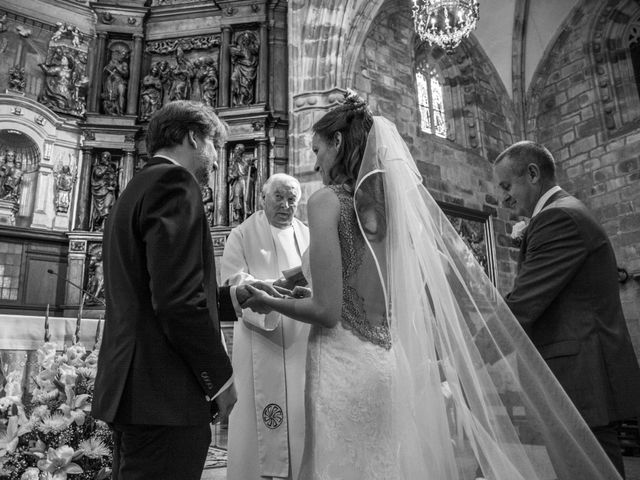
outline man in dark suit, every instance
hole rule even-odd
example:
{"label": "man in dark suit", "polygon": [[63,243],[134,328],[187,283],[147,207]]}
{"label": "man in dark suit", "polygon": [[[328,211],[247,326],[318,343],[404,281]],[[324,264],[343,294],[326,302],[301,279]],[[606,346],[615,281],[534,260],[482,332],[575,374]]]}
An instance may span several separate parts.
{"label": "man in dark suit", "polygon": [[517,274],[512,291],[506,297],[507,303],[593,432],[605,451],[624,478],[624,468],[616,428],[617,421],[638,415],[640,408],[640,371],[623,314],[619,293],[616,258],[606,233],[583,203],[556,185],[554,158],[544,146],[528,141],[515,143],[497,157],[493,172],[505,193],[504,204],[515,209],[518,215],[531,218],[522,240]]}
{"label": "man in dark suit", "polygon": [[99,357],[92,411],[94,416],[108,422],[114,430],[114,480],[148,479],[199,480],[211,438],[209,422],[217,409],[222,419],[228,415],[236,400],[231,364],[221,337],[218,317],[236,319],[231,294],[243,303],[250,294],[240,289],[217,288],[212,242],[204,211],[199,184],[205,184],[217,157],[215,145],[224,141],[226,127],[209,107],[186,101],[170,103],[155,113],[149,123],[146,140],[151,160],[129,183],[111,210],[104,229],[103,250],[106,303],[106,321]]}

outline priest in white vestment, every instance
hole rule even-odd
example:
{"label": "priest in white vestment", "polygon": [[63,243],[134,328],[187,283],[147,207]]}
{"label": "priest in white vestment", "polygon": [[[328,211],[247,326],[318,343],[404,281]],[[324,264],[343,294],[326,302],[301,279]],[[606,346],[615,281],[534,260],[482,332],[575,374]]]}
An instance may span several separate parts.
{"label": "priest in white vestment", "polygon": [[[238,400],[229,418],[228,455],[227,480],[297,479],[302,459],[305,429],[304,404],[304,387],[306,355],[309,326],[274,312],[264,315],[236,308],[241,317],[234,327],[232,361]],[[258,211],[231,231],[226,243],[222,259],[221,279],[231,285],[238,285],[256,280],[275,281],[282,278],[284,271],[301,265],[301,258],[309,243],[308,227],[294,217],[301,194],[300,183],[294,178],[285,174],[275,174],[265,182],[262,193],[264,210]]]}

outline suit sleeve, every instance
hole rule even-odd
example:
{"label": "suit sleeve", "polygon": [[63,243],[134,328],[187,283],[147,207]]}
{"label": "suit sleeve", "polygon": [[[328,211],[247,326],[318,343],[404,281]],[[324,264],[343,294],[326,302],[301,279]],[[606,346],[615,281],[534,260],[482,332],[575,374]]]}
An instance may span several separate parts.
{"label": "suit sleeve", "polygon": [[[212,322],[204,288],[205,247],[203,243],[206,222],[202,221],[203,209],[200,191],[193,177],[183,168],[175,168],[167,171],[144,198],[140,215],[140,227],[145,247],[147,267],[150,277],[150,287],[155,313],[167,340],[188,366],[196,377],[206,395],[212,397],[230,377],[232,373],[231,363],[223,346],[218,326]],[[219,303],[224,304],[225,295],[223,291]]]}
{"label": "suit sleeve", "polygon": [[525,259],[515,280],[513,289],[505,298],[508,305],[525,330],[529,331],[538,319],[572,280],[588,255],[588,251],[576,222],[567,212],[556,208],[541,212],[530,225],[532,231],[528,232]]}

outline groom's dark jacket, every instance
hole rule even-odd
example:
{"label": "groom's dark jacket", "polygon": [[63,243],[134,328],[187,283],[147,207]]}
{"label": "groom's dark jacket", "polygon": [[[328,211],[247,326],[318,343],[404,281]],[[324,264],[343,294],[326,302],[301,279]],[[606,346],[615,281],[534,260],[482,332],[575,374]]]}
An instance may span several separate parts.
{"label": "groom's dark jacket", "polygon": [[[217,290],[212,243],[197,182],[187,170],[156,156],[129,183],[111,210],[104,228],[103,248],[106,306],[106,317],[99,357],[92,412],[98,419],[121,424],[172,425],[197,425],[211,420],[210,403],[206,397],[213,397],[232,375],[231,364],[222,343],[218,317],[236,318],[227,288]],[[218,303],[224,307],[224,312],[219,312]]]}
{"label": "groom's dark jacket", "polygon": [[506,297],[507,303],[590,427],[606,425],[611,422],[640,414],[640,372],[621,306],[615,255],[605,231],[581,201],[560,190],[550,198],[541,212],[531,219],[521,246],[518,272],[513,289]]}

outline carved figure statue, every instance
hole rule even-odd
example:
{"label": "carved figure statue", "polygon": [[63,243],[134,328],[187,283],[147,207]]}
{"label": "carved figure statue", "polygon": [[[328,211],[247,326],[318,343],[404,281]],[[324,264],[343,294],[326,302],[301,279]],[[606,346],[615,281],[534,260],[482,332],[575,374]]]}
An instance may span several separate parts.
{"label": "carved figure statue", "polygon": [[71,192],[77,177],[77,171],[74,166],[73,172],[69,165],[62,165],[58,164],[53,170],[54,182],[54,203],[57,213],[67,213],[70,205]]}
{"label": "carved figure statue", "polygon": [[1,151],[0,153],[0,198],[3,191],[4,185],[5,180],[8,174],[8,169],[6,152],[2,153]]}
{"label": "carved figure statue", "polygon": [[116,170],[111,162],[111,155],[108,151],[104,151],[94,164],[91,175],[91,183],[90,183],[92,198],[91,227],[91,231],[102,231],[104,222],[110,211],[116,199],[117,179]]}
{"label": "carved figure statue", "polygon": [[235,226],[239,224],[253,212],[253,183],[252,179],[253,169],[253,159],[248,158],[244,155],[245,151],[245,146],[239,142],[234,148],[232,152],[229,164],[228,176],[229,192],[230,224]]}
{"label": "carved figure statue", "polygon": [[19,65],[15,65],[9,69],[9,89],[19,92],[24,92],[25,86],[25,78],[24,80],[25,73],[25,69]]}
{"label": "carved figure statue", "polygon": [[210,58],[206,58],[199,73],[198,80],[199,80],[202,94],[202,102],[207,105],[215,108],[216,104],[218,85],[218,70],[214,59]]}
{"label": "carved figure statue", "polygon": [[208,186],[201,186],[202,198],[204,206],[205,215],[206,215],[208,225],[213,227],[214,221],[214,206],[213,193],[212,189]]}
{"label": "carved figure statue", "polygon": [[129,75],[128,52],[121,46],[117,46],[111,50],[111,57],[109,63],[103,68],[106,75],[104,83],[102,96],[104,113],[111,115],[123,115],[125,112],[127,85],[127,80]]}
{"label": "carved figure statue", "polygon": [[72,75],[74,67],[74,61],[70,56],[66,55],[61,47],[57,47],[53,53],[50,63],[46,64],[39,64],[40,68],[45,72],[45,84],[44,89],[39,98],[38,101],[49,107],[56,107],[62,110],[68,110],[74,107],[73,102]]}
{"label": "carved figure statue", "polygon": [[88,267],[88,272],[87,291],[93,296],[87,296],[85,302],[87,304],[95,304],[100,303],[95,299],[104,299],[104,276],[102,252],[99,249],[95,254],[91,255]]}
{"label": "carved figure statue", "polygon": [[185,57],[183,50],[178,46],[176,53],[176,65],[172,67],[171,77],[172,81],[169,93],[169,101],[180,100],[186,100],[190,99],[191,91],[191,83],[195,75],[195,67],[193,63]]}
{"label": "carved figure statue", "polygon": [[258,62],[259,44],[257,36],[254,32],[246,31],[237,36],[236,43],[230,46],[231,63],[232,67],[231,80],[232,106],[239,106],[252,104],[254,101],[254,97],[256,73]]}
{"label": "carved figure statue", "polygon": [[16,158],[14,151],[10,150],[6,154],[6,175],[4,182],[2,194],[1,198],[13,201],[18,202],[20,198],[21,188],[21,184],[23,173],[22,166],[22,162]]}
{"label": "carved figure statue", "polygon": [[141,95],[140,119],[144,121],[149,119],[158,108],[162,107],[163,87],[162,80],[160,76],[160,65],[154,62],[148,74],[143,78]]}

